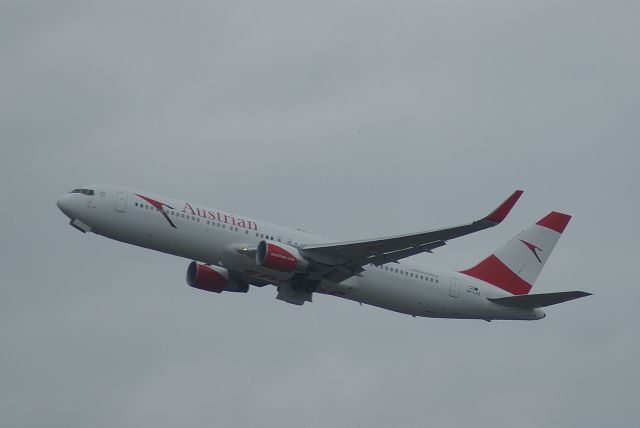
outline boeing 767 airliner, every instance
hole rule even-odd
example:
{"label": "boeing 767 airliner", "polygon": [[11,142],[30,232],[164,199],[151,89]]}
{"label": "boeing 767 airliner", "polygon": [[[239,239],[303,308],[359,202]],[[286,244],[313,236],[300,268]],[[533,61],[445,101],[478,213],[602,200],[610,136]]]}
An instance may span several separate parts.
{"label": "boeing 767 airliner", "polygon": [[186,282],[192,287],[211,292],[247,292],[251,286],[275,285],[278,299],[297,305],[312,301],[313,293],[328,294],[414,316],[492,320],[537,320],[546,316],[540,308],[586,296],[591,293],[576,291],[539,294],[528,294],[571,217],[558,212],[552,212],[525,230],[473,267],[457,272],[400,260],[444,246],[449,240],[495,226],[503,221],[523,192],[516,191],[486,217],[468,224],[418,233],[355,241],[337,241],[187,202],[128,188],[110,185],[95,185],[76,189],[58,199],[58,207],[71,219],[70,225],[83,232],[92,232],[115,240],[193,260],[187,268]]}

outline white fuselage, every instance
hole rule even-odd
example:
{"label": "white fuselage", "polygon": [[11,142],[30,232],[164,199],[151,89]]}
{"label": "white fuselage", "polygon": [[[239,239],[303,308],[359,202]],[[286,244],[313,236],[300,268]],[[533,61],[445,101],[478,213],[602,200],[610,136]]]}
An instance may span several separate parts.
{"label": "white fuselage", "polygon": [[[254,259],[241,252],[242,248],[256,248],[261,241],[280,242],[299,248],[312,244],[330,243],[334,240],[244,217],[188,202],[117,186],[98,185],[87,187],[93,190],[93,194],[73,193],[63,196],[58,202],[60,209],[75,222],[76,227],[120,241],[205,263],[224,267],[230,271],[238,272],[261,283],[268,282],[277,285],[282,279],[282,273],[258,266]],[[318,288],[319,292],[415,316],[444,318],[533,320],[543,318],[545,313],[539,309],[523,309],[507,307],[490,302],[487,298],[504,297],[510,294],[492,285],[460,273],[411,262],[403,262],[374,266],[366,266],[364,272],[338,284],[323,280]],[[163,203],[163,213],[143,198],[152,198]]]}

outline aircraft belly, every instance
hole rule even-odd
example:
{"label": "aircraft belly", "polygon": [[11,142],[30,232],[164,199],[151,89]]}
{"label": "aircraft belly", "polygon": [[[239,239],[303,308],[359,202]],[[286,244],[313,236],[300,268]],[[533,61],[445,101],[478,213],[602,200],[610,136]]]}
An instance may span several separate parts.
{"label": "aircraft belly", "polygon": [[402,313],[418,316],[439,316],[448,312],[448,303],[446,299],[446,292],[440,291],[439,287],[425,284],[423,281],[406,279],[380,272],[372,273],[358,279],[360,284],[353,294],[345,298]]}

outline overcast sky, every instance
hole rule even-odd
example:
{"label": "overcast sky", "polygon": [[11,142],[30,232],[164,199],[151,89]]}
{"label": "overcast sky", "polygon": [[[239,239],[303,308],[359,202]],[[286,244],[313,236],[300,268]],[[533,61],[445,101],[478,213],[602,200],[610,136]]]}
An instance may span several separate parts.
{"label": "overcast sky", "polygon": [[[631,426],[639,417],[638,223],[640,176],[639,3],[623,1],[210,1],[166,2],[6,1],[0,3],[0,179],[3,201],[0,249],[0,419],[7,428],[256,426],[485,427]],[[207,293],[187,287],[184,278],[189,261],[75,231],[54,203],[61,194],[86,183],[117,183],[341,239],[368,238],[454,225],[484,215],[517,187],[526,192],[504,225],[456,241],[416,260],[447,268],[467,268],[552,209],[575,216],[534,288],[535,292],[586,290],[594,296],[547,309],[548,318],[537,322],[493,322],[415,318],[322,295],[300,308],[275,300],[275,288],[252,289],[247,295]]]}

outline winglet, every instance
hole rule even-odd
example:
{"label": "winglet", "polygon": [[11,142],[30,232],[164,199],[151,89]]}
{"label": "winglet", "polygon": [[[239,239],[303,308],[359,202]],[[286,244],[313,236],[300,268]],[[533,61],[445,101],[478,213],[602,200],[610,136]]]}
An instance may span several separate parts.
{"label": "winglet", "polygon": [[516,190],[513,194],[508,197],[503,203],[486,217],[483,219],[497,224],[503,221],[509,213],[523,193],[523,190]]}

